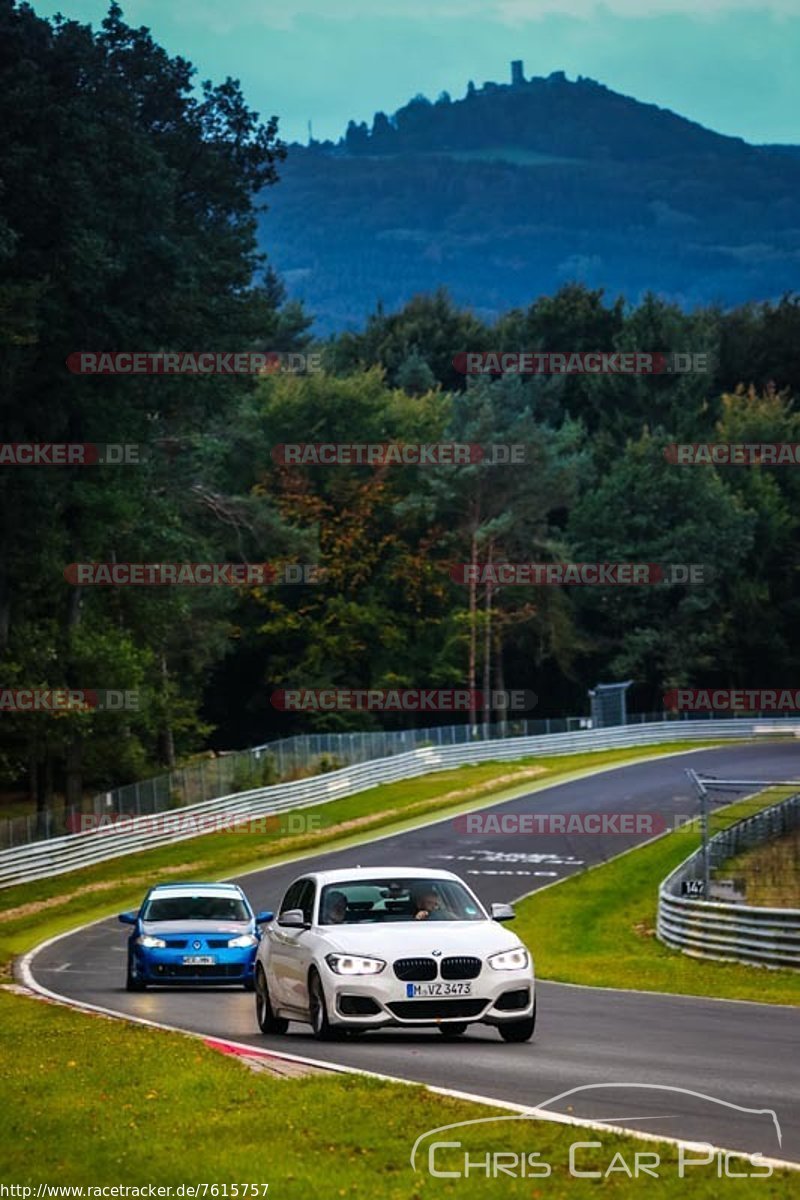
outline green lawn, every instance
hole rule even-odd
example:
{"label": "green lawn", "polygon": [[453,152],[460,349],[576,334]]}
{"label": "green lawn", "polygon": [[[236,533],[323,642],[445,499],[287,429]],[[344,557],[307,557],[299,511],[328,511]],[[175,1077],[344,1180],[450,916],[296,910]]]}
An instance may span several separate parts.
{"label": "green lawn", "polygon": [[[8,1184],[228,1184],[270,1184],[267,1195],[294,1200],[334,1200],[338,1197],[391,1200],[507,1198],[575,1200],[596,1195],[600,1185],[607,1196],[677,1197],[686,1192],[673,1148],[604,1132],[587,1134],[547,1122],[500,1121],[442,1135],[464,1147],[435,1160],[439,1169],[463,1171],[463,1151],[475,1162],[491,1151],[535,1155],[552,1169],[547,1179],[502,1175],[489,1179],[474,1167],[468,1178],[435,1178],[428,1173],[425,1146],[414,1174],[408,1160],[416,1137],[438,1126],[504,1112],[439,1096],[423,1089],[348,1076],[317,1074],[289,1081],[258,1073],[191,1038],[73,1011],[0,989],[0,1065],[5,1119],[0,1125],[0,1182]],[[215,834],[0,893],[0,958],[8,972],[10,958],[56,932],[136,902],[150,879],[169,871],[216,878],[323,845],[337,845],[416,822],[427,814],[457,813],[513,791],[532,791],[597,768],[690,747],[672,746],[465,768],[375,789],[317,808],[324,828],[294,839],[262,839],[254,849],[252,834]],[[781,1199],[796,1195],[797,1177],[779,1172],[768,1180],[726,1179],[725,1197]],[[716,1200],[721,1191],[715,1165],[688,1169],[689,1186],[697,1200]],[[571,1141],[600,1141],[601,1148],[580,1151],[578,1168],[603,1172],[603,1180],[574,1179],[567,1171]],[[656,1175],[631,1179],[637,1153],[659,1154]],[[541,938],[526,901],[520,925],[538,951],[542,974]],[[547,901],[573,886],[569,882],[539,898]],[[715,981],[723,967],[704,965]],[[545,771],[525,779],[533,766]]]}
{"label": "green lawn", "polygon": [[[668,834],[649,844],[532,895],[517,905],[518,918],[515,929],[534,952],[538,976],[546,979],[595,986],[627,988],[751,1000],[768,1003],[800,1004],[800,973],[698,959],[664,946],[655,937],[657,894],[660,882],[701,844],[698,829],[688,827]],[[753,811],[756,804],[751,797],[714,812],[713,828],[717,830]],[[774,796],[765,793],[759,804],[774,803]]]}
{"label": "green lawn", "polygon": [[[473,1170],[468,1178],[434,1179],[427,1171],[427,1140],[412,1172],[409,1157],[416,1137],[439,1126],[504,1113],[437,1095],[424,1089],[343,1075],[316,1074],[288,1081],[257,1073],[187,1037],[82,1014],[0,991],[0,1055],[3,1065],[4,1120],[0,1126],[0,1181],[5,1184],[130,1185],[227,1184],[269,1184],[266,1196],[282,1200],[418,1200],[500,1198],[575,1200],[596,1196],[600,1185],[605,1197],[679,1198],[689,1187],[695,1200],[787,1200],[796,1193],[797,1176],[781,1172],[768,1179],[717,1179],[716,1164],[688,1169],[689,1182],[678,1177],[675,1148],[605,1132],[589,1132],[540,1121],[501,1121],[439,1135],[446,1140],[461,1140],[462,1150],[437,1152],[436,1168],[463,1171],[463,1151],[475,1162],[491,1151],[537,1154],[553,1171],[548,1179],[488,1178]],[[571,1141],[600,1141],[601,1148],[579,1150],[576,1165],[582,1170],[614,1171],[603,1181],[572,1178],[567,1171]],[[621,1161],[633,1172],[636,1151],[659,1154],[658,1177],[628,1178]]]}

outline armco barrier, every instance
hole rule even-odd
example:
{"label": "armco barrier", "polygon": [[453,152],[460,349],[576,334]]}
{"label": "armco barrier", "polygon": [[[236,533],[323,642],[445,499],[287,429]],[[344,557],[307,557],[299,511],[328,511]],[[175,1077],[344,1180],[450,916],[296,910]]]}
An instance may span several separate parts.
{"label": "armco barrier", "polygon": [[[83,815],[90,812],[95,818],[119,816],[145,816],[190,806],[250,789],[384,758],[429,746],[437,748],[480,741],[535,736],[591,728],[589,717],[573,717],[518,720],[472,726],[466,723],[396,730],[366,730],[343,733],[314,733],[290,736],[243,750],[218,753],[162,774],[117,787],[81,801],[80,805],[49,807],[14,817],[0,818],[0,852],[38,841],[46,841],[77,831]],[[630,722],[660,720],[660,715],[635,714],[629,717]]]}
{"label": "armco barrier", "polygon": [[[534,755],[557,755],[677,741],[752,737],[760,722],[738,719],[720,721],[666,721],[596,730],[489,741],[449,747],[424,747],[411,752],[347,767],[321,776],[255,789],[182,808],[175,813],[184,824],[193,816],[243,821],[323,803],[379,785],[443,769],[488,761],[507,761]],[[33,881],[132,853],[196,836],[196,832],[171,833],[165,830],[163,813],[150,830],[138,823],[134,830],[109,826],[0,852],[0,887]],[[785,727],[800,728],[799,723],[786,721]]]}
{"label": "armco barrier", "polygon": [[[657,924],[657,937],[665,944],[697,956],[776,967],[800,968],[800,909],[760,907],[690,898],[679,895],[683,880],[703,875],[703,849],[690,856],[663,881],[659,893]],[[709,841],[709,858],[711,867],[719,866],[734,855],[796,828],[800,818],[800,796],[794,795],[721,831]]]}
{"label": "armco barrier", "polygon": [[[165,773],[108,790],[70,806],[58,805],[12,817],[0,817],[0,852],[39,841],[47,841],[79,830],[84,815],[92,814],[96,820],[118,816],[146,816],[192,806],[247,790],[405,753],[430,746],[437,749],[483,741],[549,735],[593,728],[590,717],[573,716],[506,721],[472,726],[466,723],[395,730],[379,730],[295,735],[242,750],[220,752]],[[663,721],[663,713],[629,713],[626,724],[644,724]],[[759,726],[759,732],[775,732],[775,717]],[[791,716],[777,718],[777,730],[784,731]],[[669,717],[674,721],[690,719],[686,713]],[[719,714],[709,713],[701,719],[715,722]]]}

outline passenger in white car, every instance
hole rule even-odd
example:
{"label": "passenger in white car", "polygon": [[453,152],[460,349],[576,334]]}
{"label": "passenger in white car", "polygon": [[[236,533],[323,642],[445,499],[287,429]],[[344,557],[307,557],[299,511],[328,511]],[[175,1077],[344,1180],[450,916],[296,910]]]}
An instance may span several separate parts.
{"label": "passenger in white car", "polygon": [[337,890],[329,892],[325,900],[325,906],[322,919],[324,924],[338,924],[346,922],[347,912],[347,898],[343,892]]}

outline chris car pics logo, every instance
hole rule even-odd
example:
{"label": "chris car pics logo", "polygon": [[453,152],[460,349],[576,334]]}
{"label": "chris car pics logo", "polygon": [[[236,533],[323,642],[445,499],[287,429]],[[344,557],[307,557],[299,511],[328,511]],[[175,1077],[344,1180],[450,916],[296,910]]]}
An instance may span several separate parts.
{"label": "chris car pics logo", "polygon": [[[565,1169],[572,1178],[612,1183],[616,1180],[674,1178],[681,1179],[722,1178],[758,1180],[771,1177],[777,1160],[760,1152],[727,1151],[700,1139],[676,1139],[668,1147],[640,1142],[619,1149],[618,1133],[636,1131],[625,1129],[626,1122],[637,1120],[632,1102],[626,1116],[585,1119],[552,1110],[548,1107],[584,1092],[630,1090],[654,1091],[691,1098],[693,1122],[720,1117],[714,1106],[751,1115],[766,1148],[781,1149],[782,1131],[774,1109],[745,1107],[689,1088],[646,1083],[610,1082],[578,1086],[554,1096],[522,1115],[492,1116],[444,1125],[421,1133],[414,1142],[409,1159],[413,1171],[441,1179],[527,1179],[539,1181],[559,1178]],[[551,1153],[548,1158],[533,1144],[521,1146],[517,1137],[512,1148],[502,1134],[510,1129],[508,1122],[541,1122],[547,1120],[574,1127],[577,1135],[556,1157]],[[469,1143],[468,1131],[477,1131],[479,1145]],[[502,1130],[493,1129],[487,1146],[485,1126],[502,1126]],[[611,1136],[605,1144],[601,1137],[606,1130]],[[680,1115],[664,1112],[664,1119]]]}

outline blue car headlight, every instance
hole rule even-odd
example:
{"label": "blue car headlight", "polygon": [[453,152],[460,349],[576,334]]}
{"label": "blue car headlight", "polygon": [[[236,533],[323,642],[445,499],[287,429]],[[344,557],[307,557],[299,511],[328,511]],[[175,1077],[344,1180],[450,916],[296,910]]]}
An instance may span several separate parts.
{"label": "blue car headlight", "polygon": [[229,948],[246,948],[258,945],[258,938],[251,934],[246,934],[230,939],[227,944]]}
{"label": "blue car headlight", "polygon": [[160,938],[150,935],[144,934],[136,938],[136,943],[145,948],[166,948],[166,941]]}

